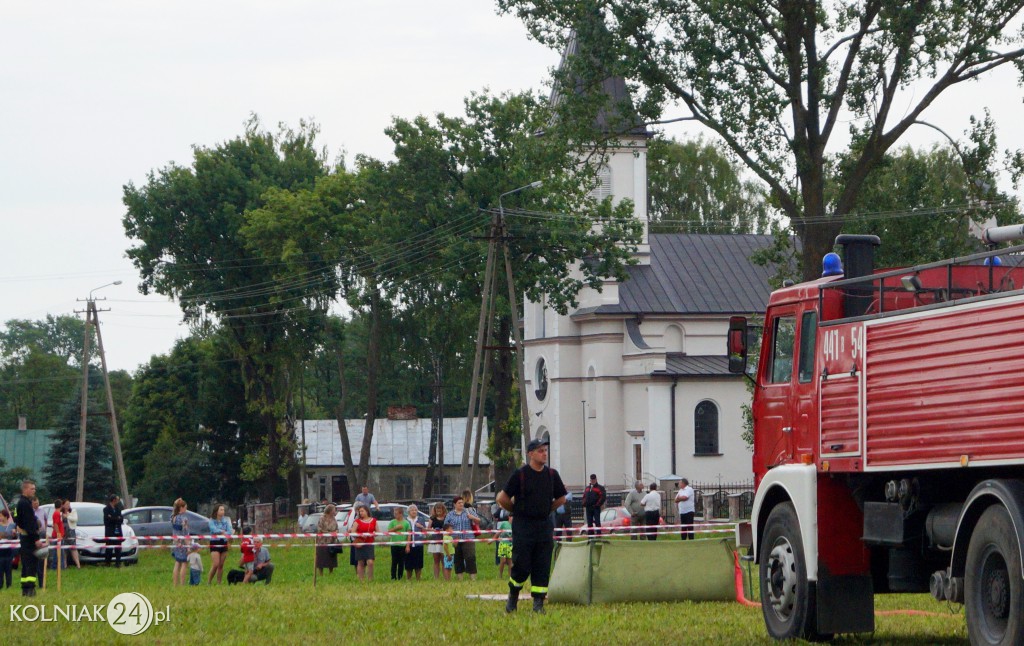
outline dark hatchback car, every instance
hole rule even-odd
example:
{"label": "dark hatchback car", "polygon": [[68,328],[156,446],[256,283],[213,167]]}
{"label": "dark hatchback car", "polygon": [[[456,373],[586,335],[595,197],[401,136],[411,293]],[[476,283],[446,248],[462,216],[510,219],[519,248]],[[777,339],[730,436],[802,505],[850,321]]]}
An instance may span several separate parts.
{"label": "dark hatchback car", "polygon": [[[122,515],[125,521],[131,526],[138,537],[151,536],[170,536],[172,532],[170,519],[174,509],[169,506],[151,506],[149,507],[137,507],[125,510]],[[185,511],[188,521],[190,534],[207,534],[209,530],[209,519],[191,511]]]}

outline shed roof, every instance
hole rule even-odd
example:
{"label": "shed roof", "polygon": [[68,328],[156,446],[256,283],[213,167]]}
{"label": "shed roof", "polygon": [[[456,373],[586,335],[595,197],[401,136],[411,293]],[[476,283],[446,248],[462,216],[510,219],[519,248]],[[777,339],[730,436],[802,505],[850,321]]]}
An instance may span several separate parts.
{"label": "shed roof", "polygon": [[0,429],[0,456],[6,464],[5,469],[17,467],[24,467],[29,469],[31,477],[40,485],[44,485],[43,469],[56,431],[48,429],[31,429],[27,430],[7,429]]}
{"label": "shed roof", "polygon": [[[431,418],[419,418],[410,420],[376,419],[370,450],[370,466],[427,466],[431,428]],[[341,440],[336,420],[305,420],[306,456],[306,466],[343,466],[344,462]],[[445,418],[442,423],[444,464],[456,464],[462,461],[466,424],[466,418]],[[345,420],[354,464],[359,465],[359,454],[365,423],[362,419]],[[490,464],[485,452],[488,439],[488,427],[486,417],[482,429],[480,459],[480,464]],[[302,422],[297,422],[295,428],[297,442],[301,447],[302,435]]]}

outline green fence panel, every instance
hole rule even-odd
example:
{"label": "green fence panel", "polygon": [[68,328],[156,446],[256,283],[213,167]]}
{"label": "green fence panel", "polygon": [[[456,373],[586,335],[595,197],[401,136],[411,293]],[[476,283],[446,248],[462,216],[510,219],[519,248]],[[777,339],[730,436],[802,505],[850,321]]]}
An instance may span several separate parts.
{"label": "green fence panel", "polygon": [[584,604],[641,601],[727,601],[735,599],[733,548],[732,539],[688,541],[616,541],[598,540],[559,544],[556,549],[556,557],[551,579],[549,595],[553,602]]}

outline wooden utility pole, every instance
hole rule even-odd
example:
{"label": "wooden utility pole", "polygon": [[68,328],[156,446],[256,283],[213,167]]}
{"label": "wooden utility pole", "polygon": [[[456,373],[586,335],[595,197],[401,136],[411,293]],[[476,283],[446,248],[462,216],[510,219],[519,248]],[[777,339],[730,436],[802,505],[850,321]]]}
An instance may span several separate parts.
{"label": "wooden utility pole", "polygon": [[[106,395],[108,410],[106,414],[110,422],[116,469],[120,485],[121,497],[125,505],[133,505],[129,495],[112,392],[98,317],[98,310],[91,291],[86,303],[85,340],[83,346],[83,376],[79,447],[76,500],[83,501],[84,495],[85,460],[88,411],[88,377],[90,325],[95,329]],[[119,280],[110,284],[120,284]]]}
{"label": "wooden utility pole", "polygon": [[457,490],[472,488],[477,458],[470,469],[469,460],[474,419],[478,420],[478,429],[483,423],[486,371],[485,367],[489,349],[485,344],[485,339],[489,338],[494,316],[494,302],[497,290],[498,252],[502,252],[508,288],[516,355],[516,363],[519,387],[523,444],[528,444],[531,438],[525,378],[523,341],[518,322],[519,314],[508,244],[508,231],[504,216],[501,198],[524,190],[539,187],[542,183],[538,181],[499,195],[499,209],[491,224],[482,298],[472,376],[469,407],[467,414],[463,456]]}

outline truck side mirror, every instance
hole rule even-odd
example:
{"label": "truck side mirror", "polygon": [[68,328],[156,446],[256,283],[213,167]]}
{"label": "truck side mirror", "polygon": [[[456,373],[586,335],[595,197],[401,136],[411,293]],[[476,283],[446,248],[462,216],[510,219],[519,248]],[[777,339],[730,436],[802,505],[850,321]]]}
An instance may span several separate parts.
{"label": "truck side mirror", "polygon": [[727,340],[728,364],[729,372],[735,374],[744,374],[746,369],[748,349],[747,345],[748,333],[748,327],[747,318],[740,316],[732,316],[729,321],[729,328]]}

